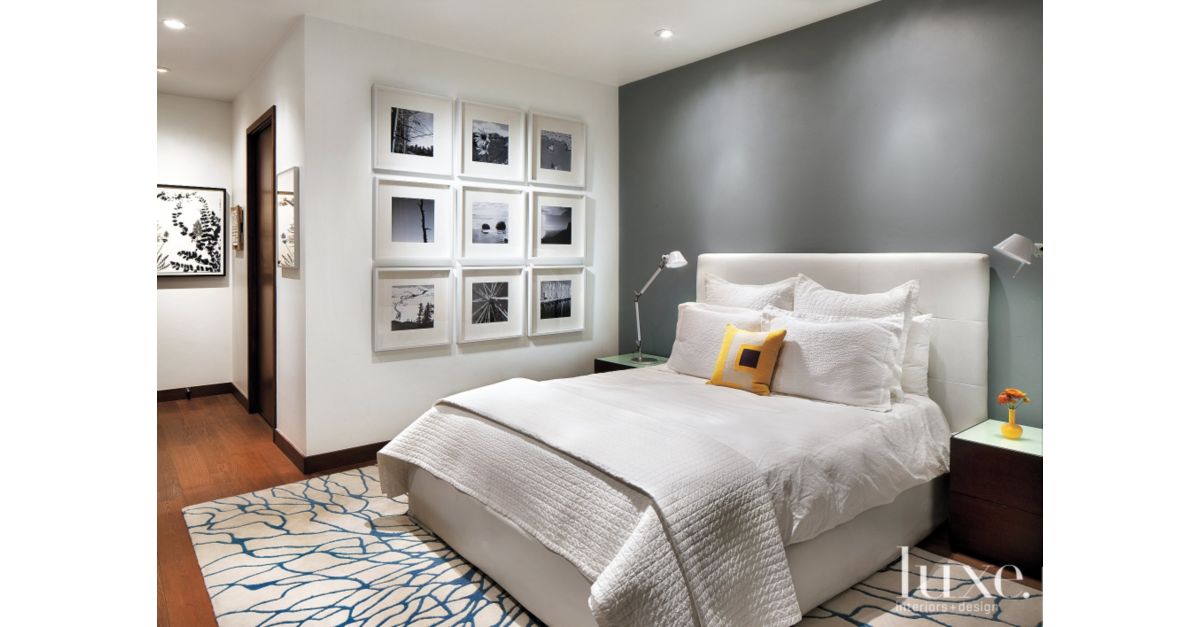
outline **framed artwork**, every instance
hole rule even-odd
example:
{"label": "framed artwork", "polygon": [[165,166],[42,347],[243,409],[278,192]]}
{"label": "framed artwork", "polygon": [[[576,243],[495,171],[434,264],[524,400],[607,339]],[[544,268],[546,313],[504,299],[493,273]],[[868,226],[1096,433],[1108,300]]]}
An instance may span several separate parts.
{"label": "framed artwork", "polygon": [[232,248],[237,251],[243,250],[244,246],[244,209],[239,205],[235,205],[230,212],[230,224],[229,229]]}
{"label": "framed artwork", "polygon": [[587,222],[585,213],[587,200],[582,196],[535,192],[532,201],[530,233],[531,249],[530,256],[535,259],[558,258],[583,258],[586,254]]}
{"label": "framed artwork", "polygon": [[544,267],[532,268],[530,276],[530,326],[529,335],[533,336],[582,331],[584,327],[585,317],[585,269],[581,267],[567,267]]}
{"label": "framed artwork", "polygon": [[518,190],[472,187],[467,186],[461,189],[461,216],[459,221],[462,240],[462,257],[464,262],[483,259],[523,261],[525,256],[526,214],[525,192]]}
{"label": "framed artwork", "polygon": [[375,179],[375,256],[376,260],[425,258],[432,259],[450,259],[453,254],[454,195],[448,184],[425,183],[379,178]]}
{"label": "framed artwork", "polygon": [[299,213],[298,168],[294,167],[277,174],[276,195],[277,265],[282,268],[298,268],[298,232],[297,221]]}
{"label": "framed artwork", "polygon": [[459,111],[460,129],[459,171],[462,176],[516,182],[525,182],[525,113],[519,110],[464,101],[460,103]]}
{"label": "framed artwork", "polygon": [[225,257],[226,189],[197,187],[159,184],[157,188],[156,203],[157,234],[157,276],[224,276],[226,269]]}
{"label": "framed artwork", "polygon": [[534,114],[531,123],[531,181],[540,184],[560,185],[581,188],[585,186],[585,179],[587,148],[586,126],[583,122]]}
{"label": "framed artwork", "polygon": [[374,273],[374,319],[374,351],[384,351],[449,344],[452,336],[452,315],[453,299],[450,268],[375,268]]}
{"label": "framed artwork", "polygon": [[460,303],[459,339],[461,343],[519,337],[524,334],[525,316],[525,286],[524,271],[522,267],[464,268],[462,272]]}
{"label": "framed artwork", "polygon": [[373,88],[373,167],[378,170],[427,174],[452,175],[452,162],[453,105],[451,99],[406,91],[376,84]]}

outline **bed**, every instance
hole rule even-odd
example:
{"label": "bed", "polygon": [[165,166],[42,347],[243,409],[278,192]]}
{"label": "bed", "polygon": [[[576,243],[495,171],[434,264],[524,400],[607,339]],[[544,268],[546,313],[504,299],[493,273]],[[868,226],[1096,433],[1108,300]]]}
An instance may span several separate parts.
{"label": "bed", "polygon": [[[986,415],[988,264],[986,255],[958,253],[888,254],[704,254],[697,261],[697,301],[704,302],[706,278],[713,275],[733,282],[764,284],[802,273],[833,289],[861,293],[883,291],[910,279],[920,280],[919,309],[933,315],[928,398],[912,396],[884,414],[791,397],[754,397],[712,386],[661,367],[581,377],[554,383],[558,394],[610,404],[613,412],[654,412],[672,406],[675,415],[694,416],[708,433],[756,464],[769,483],[774,522],[782,536],[787,569],[800,611],[806,612],[882,567],[898,553],[898,546],[916,544],[944,520],[945,476],[949,435],[980,422]],[[472,489],[472,482],[504,481],[512,502],[536,500],[545,494],[543,486],[522,494],[522,484],[537,484],[536,463],[580,465],[578,461],[557,459],[555,450],[460,407],[442,407],[443,419],[456,420],[469,429],[486,430],[512,454],[533,461],[487,477],[485,464],[475,478],[401,459],[391,445],[379,453],[380,473],[386,493],[408,492],[411,516],[500,584],[538,618],[553,625],[596,625],[589,599],[598,575],[562,547],[588,535],[587,528],[565,511],[561,533],[554,538],[536,532],[502,500],[485,504],[484,491]],[[611,496],[614,503],[635,502],[643,496],[628,485],[592,468],[586,468],[591,493]],[[808,456],[800,467],[790,452],[798,447],[829,452],[826,456]],[[793,431],[780,431],[790,414],[807,416]]]}

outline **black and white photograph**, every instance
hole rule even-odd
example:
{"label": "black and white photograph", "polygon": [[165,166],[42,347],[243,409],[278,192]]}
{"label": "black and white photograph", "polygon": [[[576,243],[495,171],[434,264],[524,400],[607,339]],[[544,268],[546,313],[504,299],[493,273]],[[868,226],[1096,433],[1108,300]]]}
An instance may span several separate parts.
{"label": "black and white photograph", "polygon": [[472,201],[471,206],[471,242],[475,244],[509,244],[509,226],[510,216],[508,203],[491,201]]}
{"label": "black and white photograph", "polygon": [[212,276],[225,274],[225,207],[226,189],[159,185],[156,197],[157,230],[156,234],[157,276]]}
{"label": "black and white photograph", "polygon": [[535,114],[531,118],[532,126],[530,136],[532,142],[530,176],[533,183],[582,188],[586,187],[587,132],[586,125],[580,121]]}
{"label": "black and white photograph", "polygon": [[472,121],[472,160],[476,162],[503,165],[509,164],[509,125],[507,124],[476,119]]}
{"label": "black and white photograph", "polygon": [[572,304],[570,280],[553,280],[542,282],[540,288],[540,319],[568,318],[571,316],[571,308]]}
{"label": "black and white photograph", "polygon": [[299,264],[297,219],[299,212],[299,170],[295,166],[276,175],[276,225],[278,240],[276,245],[277,265],[284,269],[296,269]]}
{"label": "black and white photograph", "polygon": [[540,208],[541,215],[539,240],[541,244],[561,245],[568,246],[572,244],[572,208],[568,206],[545,205]]}
{"label": "black and white photograph", "polygon": [[477,282],[472,287],[472,305],[471,318],[472,324],[490,324],[506,322],[509,320],[509,284],[506,280],[501,282]]}
{"label": "black and white photograph", "polygon": [[454,105],[452,99],[417,93],[376,84],[373,88],[373,136],[372,165],[377,170],[422,174],[451,175],[454,164],[453,157]]}
{"label": "black and white photograph", "polygon": [[401,243],[434,243],[436,236],[435,224],[436,210],[436,200],[427,198],[393,197],[391,201],[391,241]]}
{"label": "black and white photograph", "polygon": [[392,286],[392,306],[394,314],[391,323],[391,331],[398,331],[434,328],[434,294],[435,286],[431,284]]}
{"label": "black and white photograph", "polygon": [[430,157],[434,156],[434,115],[430,112],[411,110],[398,107],[391,107],[391,152],[399,154],[416,155]]}
{"label": "black and white photograph", "polygon": [[467,177],[520,183],[526,180],[526,116],[523,110],[465,101],[460,101],[459,117],[459,154],[456,158],[460,174]]}

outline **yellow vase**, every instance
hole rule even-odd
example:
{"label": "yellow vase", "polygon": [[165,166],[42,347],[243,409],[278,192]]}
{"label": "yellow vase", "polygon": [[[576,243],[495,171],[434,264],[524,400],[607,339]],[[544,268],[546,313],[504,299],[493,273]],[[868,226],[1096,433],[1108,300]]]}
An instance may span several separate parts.
{"label": "yellow vase", "polygon": [[1001,425],[1000,430],[1002,435],[1006,438],[1015,440],[1021,437],[1023,430],[1021,426],[1016,423],[1016,409],[1010,407],[1008,411],[1008,422]]}

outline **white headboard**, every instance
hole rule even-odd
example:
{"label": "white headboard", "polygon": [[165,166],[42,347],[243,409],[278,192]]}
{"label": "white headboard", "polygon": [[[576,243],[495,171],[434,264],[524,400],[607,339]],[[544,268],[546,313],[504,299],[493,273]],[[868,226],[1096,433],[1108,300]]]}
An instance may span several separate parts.
{"label": "white headboard", "polygon": [[952,431],[959,432],[987,418],[987,386],[989,263],[987,255],[974,253],[854,253],[842,254],[788,253],[784,254],[701,254],[697,266],[697,302],[705,302],[705,277],[713,275],[738,283],[760,284],[773,282],[802,273],[831,289],[853,293],[883,292],[912,278],[920,281],[918,306],[920,311],[934,315],[929,376],[930,395],[943,409]]}

